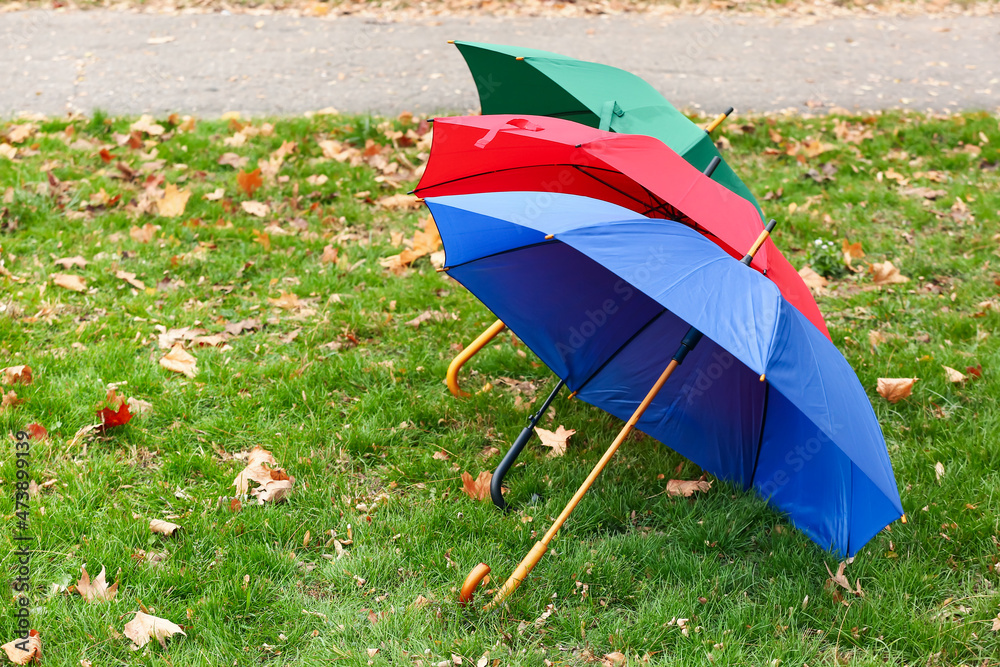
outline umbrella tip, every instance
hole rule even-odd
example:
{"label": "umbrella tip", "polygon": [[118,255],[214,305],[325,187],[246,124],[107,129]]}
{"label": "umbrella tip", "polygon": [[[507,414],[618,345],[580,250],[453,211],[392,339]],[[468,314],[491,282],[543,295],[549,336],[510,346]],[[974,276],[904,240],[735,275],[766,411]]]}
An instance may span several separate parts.
{"label": "umbrella tip", "polygon": [[905,524],[907,523],[907,519],[905,513],[901,516],[901,521],[904,525]]}
{"label": "umbrella tip", "polygon": [[524,57],[516,57],[515,60],[519,61],[523,61],[524,59]]}
{"label": "umbrella tip", "polygon": [[764,382],[766,379],[766,374],[761,374],[759,378],[760,382]]}
{"label": "umbrella tip", "polygon": [[550,240],[554,238],[554,236],[553,234],[549,234],[544,237],[544,240]]}
{"label": "umbrella tip", "polygon": [[455,40],[447,40],[447,43],[450,44],[454,44],[455,42]]}

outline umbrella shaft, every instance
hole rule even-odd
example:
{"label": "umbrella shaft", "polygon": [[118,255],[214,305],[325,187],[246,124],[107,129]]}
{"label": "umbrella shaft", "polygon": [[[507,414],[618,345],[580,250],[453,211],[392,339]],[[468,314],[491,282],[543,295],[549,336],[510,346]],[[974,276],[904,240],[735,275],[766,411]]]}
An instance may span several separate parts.
{"label": "umbrella shaft", "polygon": [[627,437],[679,363],[676,359],[672,359],[649,392],[627,422],[614,441],[588,476],[584,482],[544,536],[540,542],[547,546],[554,537],[562,525],[572,512],[622,443]]}

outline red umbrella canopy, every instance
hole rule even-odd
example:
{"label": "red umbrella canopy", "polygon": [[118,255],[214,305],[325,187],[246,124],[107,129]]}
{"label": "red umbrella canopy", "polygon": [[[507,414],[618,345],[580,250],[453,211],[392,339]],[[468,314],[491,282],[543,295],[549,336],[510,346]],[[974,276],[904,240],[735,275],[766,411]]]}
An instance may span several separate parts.
{"label": "red umbrella canopy", "polygon": [[[546,205],[547,193],[565,193],[582,195],[614,203],[650,217],[675,220],[697,230],[735,258],[741,258],[765,226],[755,206],[705,175],[660,141],[650,136],[611,133],[563,119],[525,115],[489,115],[435,119],[433,142],[429,161],[415,193],[422,197],[502,191],[539,191],[535,204],[538,210],[525,210],[525,216],[540,215]],[[773,281],[788,301],[829,338],[827,326],[806,284],[770,239],[755,256],[751,266]]]}

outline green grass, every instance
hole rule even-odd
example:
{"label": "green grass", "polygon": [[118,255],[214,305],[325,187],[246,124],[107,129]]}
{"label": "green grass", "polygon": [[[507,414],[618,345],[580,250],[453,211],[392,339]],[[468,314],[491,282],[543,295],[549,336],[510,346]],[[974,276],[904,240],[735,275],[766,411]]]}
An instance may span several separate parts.
{"label": "green grass", "polygon": [[[494,319],[475,299],[421,258],[404,277],[383,270],[378,260],[400,251],[389,242],[394,231],[411,237],[425,211],[386,211],[365,201],[412,188],[413,178],[394,187],[370,167],[323,159],[318,140],[386,143],[385,128],[417,129],[413,124],[331,116],[273,120],[274,135],[252,137],[241,148],[223,145],[234,132],[224,121],[201,121],[192,133],[171,126],[144,149],[158,151],[150,172],[193,192],[182,217],[129,213],[146,175],[124,182],[115,162],[141,169],[141,150],[113,146],[114,162],[104,163],[98,149],[132,121],[106,117],[42,120],[14,161],[0,156],[0,236],[6,268],[24,283],[1,277],[0,366],[31,365],[35,382],[11,387],[26,403],[0,412],[5,434],[40,421],[52,437],[32,444],[31,477],[55,481],[32,500],[32,625],[41,631],[48,665],[177,664],[432,665],[457,655],[474,664],[484,653],[506,665],[583,664],[615,651],[655,664],[802,665],[997,665],[997,636],[1000,485],[1000,352],[996,343],[1000,198],[998,117],[980,113],[938,117],[893,113],[860,118],[742,118],[723,126],[727,157],[780,222],[775,240],[798,268],[814,238],[862,242],[867,262],[891,260],[912,281],[875,290],[864,273],[843,278],[819,301],[836,343],[857,371],[881,422],[909,520],[877,535],[846,570],[866,595],[842,597],[824,585],[837,562],[755,497],[721,483],[691,499],[668,498],[658,477],[692,479],[700,471],[648,437],[629,439],[507,608],[489,615],[460,610],[455,593],[471,566],[485,560],[504,578],[566,502],[620,427],[616,420],[582,403],[556,399],[556,422],[578,430],[565,457],[552,459],[534,441],[508,477],[517,511],[507,516],[462,494],[459,473],[493,469],[500,456],[481,457],[485,447],[506,448],[526,417],[502,386],[458,401],[441,381],[452,355]],[[263,445],[297,481],[288,502],[231,510],[228,496],[242,463],[221,456]],[[244,318],[259,318],[264,328],[229,339],[232,349],[194,348],[199,373],[191,380],[160,367],[156,327],[199,326],[213,333]],[[544,394],[552,377],[505,335],[468,364],[463,383],[474,390],[501,376],[528,379]],[[223,152],[265,158],[286,141],[298,142],[273,182],[253,195],[273,208],[263,220],[243,213],[235,169],[216,163]],[[71,445],[76,430],[93,422],[109,382],[154,405],[152,413]],[[182,625],[188,635],[134,653],[120,633],[141,602],[154,613]],[[121,591],[111,603],[89,604],[59,587],[76,582],[84,562],[92,574],[121,571]],[[13,573],[13,442],[9,439],[0,465],[3,571]],[[874,393],[878,377],[920,377],[912,397],[892,405]],[[833,148],[801,163],[785,147],[812,138]],[[68,215],[101,189],[122,199],[107,209]],[[889,169],[918,186],[946,191],[936,201],[901,192]],[[953,386],[942,367],[982,366],[982,378]],[[285,291],[300,296],[314,313],[281,310],[269,302]],[[77,273],[88,281],[82,294],[54,286],[53,273]],[[169,517],[183,528],[171,538],[150,533],[147,520]],[[405,325],[426,309],[443,309],[460,319]],[[128,230],[149,222],[162,227],[150,244],[132,240]],[[837,121],[873,135],[857,144],[836,138]],[[0,641],[13,639],[13,604],[2,603]],[[832,181],[818,183],[806,174],[826,162],[837,168]],[[79,254],[91,262],[85,268],[61,269],[53,260]],[[134,289],[114,276],[119,269],[137,274],[148,289]],[[270,249],[256,239],[271,222],[291,233],[269,233]],[[339,560],[329,537],[348,538],[354,539]],[[328,243],[340,250],[337,264],[319,262]],[[169,554],[155,566],[137,556],[143,551]],[[867,337],[874,329],[889,339],[873,351]],[[416,166],[426,148],[399,150]],[[226,193],[220,202],[201,198],[219,187]],[[318,173],[330,180],[316,187],[305,180]],[[61,182],[54,195],[45,170]],[[686,636],[672,618],[688,618]]]}

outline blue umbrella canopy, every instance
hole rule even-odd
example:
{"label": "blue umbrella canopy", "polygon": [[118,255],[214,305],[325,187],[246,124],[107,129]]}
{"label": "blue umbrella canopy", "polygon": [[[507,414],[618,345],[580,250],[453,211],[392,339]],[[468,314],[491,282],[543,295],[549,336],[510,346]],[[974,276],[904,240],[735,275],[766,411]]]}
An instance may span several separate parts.
{"label": "blue umbrella canopy", "polygon": [[755,490],[821,547],[851,557],[873,536],[903,513],[885,442],[870,403],[852,368],[832,343],[783,298],[775,285],[694,231],[672,221],[646,218],[617,205],[574,195],[532,192],[508,192],[433,197],[426,199],[443,239],[448,273],[471,291],[585,401],[627,420],[668,363],[691,325],[706,336],[675,371],[636,426],[718,477]]}

